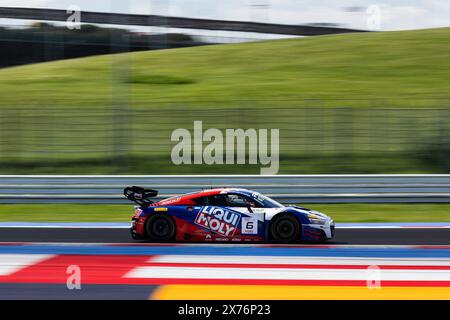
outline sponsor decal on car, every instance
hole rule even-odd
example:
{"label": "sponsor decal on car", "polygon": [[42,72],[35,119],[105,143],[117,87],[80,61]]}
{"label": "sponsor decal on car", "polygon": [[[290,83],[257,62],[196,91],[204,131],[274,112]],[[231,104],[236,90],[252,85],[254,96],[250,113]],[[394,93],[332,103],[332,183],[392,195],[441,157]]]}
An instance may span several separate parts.
{"label": "sponsor decal on car", "polygon": [[253,192],[252,194],[252,198],[253,197],[260,201],[260,202],[264,202],[264,198],[261,194],[257,192]]}
{"label": "sponsor decal on car", "polygon": [[215,233],[228,237],[233,236],[237,228],[241,218],[241,214],[235,211],[218,207],[210,206],[206,206],[201,208],[195,220],[195,224],[199,225],[210,230]]}
{"label": "sponsor decal on car", "polygon": [[224,242],[229,241],[229,238],[216,237],[215,240],[216,241],[220,242],[220,241]]}
{"label": "sponsor decal on car", "polygon": [[243,217],[242,219],[241,228],[241,232],[243,235],[246,234],[252,235],[258,233],[258,220],[255,218]]}
{"label": "sponsor decal on car", "polygon": [[164,200],[160,201],[159,204],[162,205],[167,205],[169,204],[178,202],[181,198],[182,197],[173,197],[175,198],[171,198]]}
{"label": "sponsor decal on car", "polygon": [[133,218],[137,219],[141,214],[143,210],[139,208],[137,209],[136,209],[132,218]]}

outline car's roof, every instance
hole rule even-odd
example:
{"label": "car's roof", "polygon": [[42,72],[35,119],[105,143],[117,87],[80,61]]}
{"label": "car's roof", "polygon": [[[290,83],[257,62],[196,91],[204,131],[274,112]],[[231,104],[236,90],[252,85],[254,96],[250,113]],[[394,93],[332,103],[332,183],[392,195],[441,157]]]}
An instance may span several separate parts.
{"label": "car's roof", "polygon": [[199,197],[210,196],[220,194],[225,194],[231,192],[241,194],[250,195],[254,192],[249,190],[240,188],[216,188],[214,189],[207,189],[196,192],[181,195],[162,200],[151,205],[153,206],[166,205],[184,205],[195,204],[192,200]]}

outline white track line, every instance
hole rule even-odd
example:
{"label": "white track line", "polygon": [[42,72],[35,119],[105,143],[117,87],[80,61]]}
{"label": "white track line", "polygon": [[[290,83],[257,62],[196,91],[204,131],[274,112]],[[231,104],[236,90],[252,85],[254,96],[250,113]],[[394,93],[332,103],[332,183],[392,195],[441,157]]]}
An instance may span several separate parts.
{"label": "white track line", "polygon": [[39,263],[54,256],[53,255],[43,254],[0,254],[0,276],[4,276],[9,275],[29,266]]}
{"label": "white track line", "polygon": [[197,263],[201,264],[206,263],[231,264],[272,264],[291,265],[295,264],[318,265],[396,265],[402,266],[404,265],[421,266],[450,266],[450,259],[435,259],[426,258],[422,259],[392,258],[365,258],[343,257],[318,257],[278,256],[227,256],[197,255],[161,255],[152,257],[147,261],[150,263],[154,262],[161,263]]}
{"label": "white track line", "polygon": [[[253,280],[266,280],[270,279],[277,280],[361,280],[366,281],[373,271],[356,269],[352,270],[346,269],[322,269],[318,270],[310,269],[256,268],[223,268],[169,267],[138,267],[126,274],[124,278],[142,278],[187,279],[230,279]],[[379,280],[384,281],[388,280],[395,281],[450,281],[450,270],[380,270],[379,275]]]}

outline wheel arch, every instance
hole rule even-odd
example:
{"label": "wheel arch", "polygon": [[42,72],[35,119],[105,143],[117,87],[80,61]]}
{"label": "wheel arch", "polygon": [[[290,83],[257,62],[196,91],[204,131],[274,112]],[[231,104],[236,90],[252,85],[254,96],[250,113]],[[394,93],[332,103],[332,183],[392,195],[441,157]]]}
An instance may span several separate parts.
{"label": "wheel arch", "polygon": [[146,218],[144,224],[144,230],[145,236],[148,240],[150,236],[148,233],[148,224],[150,223],[150,219],[155,216],[163,216],[170,220],[173,224],[175,226],[175,230],[174,235],[173,235],[171,240],[173,241],[176,240],[178,233],[178,227],[177,222],[171,215],[166,212],[151,212],[153,213],[149,213]]}
{"label": "wheel arch", "polygon": [[272,240],[271,237],[271,228],[273,223],[281,216],[291,216],[296,219],[299,224],[300,232],[300,238],[302,237],[303,229],[303,225],[305,224],[305,220],[302,220],[301,217],[303,215],[296,213],[298,212],[293,212],[287,208],[288,209],[279,212],[272,216],[270,220],[268,221],[267,222],[267,226],[265,232],[265,237],[268,241]]}

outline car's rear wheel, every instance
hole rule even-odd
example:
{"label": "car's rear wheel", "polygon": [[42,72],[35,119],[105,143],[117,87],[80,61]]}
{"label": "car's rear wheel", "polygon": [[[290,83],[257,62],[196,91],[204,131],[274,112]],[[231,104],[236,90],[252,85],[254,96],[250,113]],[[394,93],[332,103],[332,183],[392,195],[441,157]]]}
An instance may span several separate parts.
{"label": "car's rear wheel", "polygon": [[162,214],[158,214],[150,217],[146,224],[146,228],[147,234],[150,240],[156,242],[169,242],[174,240],[176,232],[176,226],[173,220],[168,216]]}
{"label": "car's rear wheel", "polygon": [[271,240],[278,243],[295,243],[300,242],[301,238],[301,227],[299,222],[294,216],[285,214],[275,217],[271,224],[270,228],[270,232]]}

